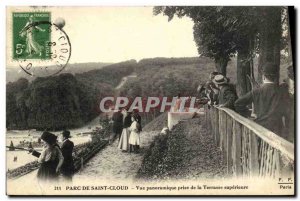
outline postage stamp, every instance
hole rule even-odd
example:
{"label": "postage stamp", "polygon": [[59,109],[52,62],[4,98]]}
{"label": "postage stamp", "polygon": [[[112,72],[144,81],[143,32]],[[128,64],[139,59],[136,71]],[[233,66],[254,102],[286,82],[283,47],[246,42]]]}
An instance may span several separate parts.
{"label": "postage stamp", "polygon": [[12,59],[18,62],[20,68],[24,70],[27,74],[32,76],[43,77],[57,74],[65,68],[71,56],[71,44],[68,36],[63,29],[65,22],[63,19],[57,18],[53,24],[51,18],[51,12],[13,12],[12,15],[12,47]]}
{"label": "postage stamp", "polygon": [[23,59],[41,59],[43,60],[52,58],[49,53],[50,51],[50,46],[48,45],[51,41],[51,33],[47,29],[47,24],[37,23],[44,21],[51,22],[51,12],[19,12],[17,13],[13,13],[13,58],[18,60]]}

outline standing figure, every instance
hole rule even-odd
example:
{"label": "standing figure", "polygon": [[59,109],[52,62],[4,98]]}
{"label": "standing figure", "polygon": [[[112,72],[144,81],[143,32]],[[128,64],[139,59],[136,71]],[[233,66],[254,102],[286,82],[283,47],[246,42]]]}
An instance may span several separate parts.
{"label": "standing figure", "polygon": [[179,93],[176,98],[177,98],[175,104],[173,113],[174,112],[182,112],[180,107],[182,102],[181,96]]}
{"label": "standing figure", "polygon": [[138,108],[136,107],[137,108],[133,108],[133,114],[131,115],[134,115],[137,119],[137,121],[139,125],[139,132],[143,131],[142,130],[142,121],[140,120],[142,120],[140,115],[139,112]]}
{"label": "standing figure", "polygon": [[293,143],[294,143],[295,136],[294,138],[295,132],[295,104],[294,85],[295,87],[294,78],[294,70],[292,65],[291,65],[287,68],[288,72],[287,77],[284,82],[284,83],[280,85],[280,89],[282,94],[283,110],[284,119],[283,124],[284,126],[281,132],[283,137],[289,141]]}
{"label": "standing figure", "polygon": [[40,153],[32,149],[28,150],[33,156],[38,157],[38,162],[41,164],[37,174],[38,179],[41,181],[50,181],[57,180],[58,178],[59,172],[63,163],[64,159],[61,151],[57,145],[56,142],[57,138],[58,137],[53,134],[49,132],[45,131],[41,136],[41,138],[44,144],[44,148],[42,152]]}
{"label": "standing figure", "polygon": [[128,128],[130,127],[132,122],[131,117],[131,113],[126,110],[128,109],[124,109],[122,110],[123,116],[123,128],[121,136],[119,141],[118,148],[125,152],[129,150],[129,141],[130,133]]}
{"label": "standing figure", "polygon": [[132,123],[129,129],[130,133],[129,143],[130,147],[129,151],[132,152],[133,150],[136,154],[139,150],[140,142],[140,135],[139,135],[141,128],[140,129],[140,124],[138,122],[138,116],[136,115],[132,115]]}
{"label": "standing figure", "polygon": [[219,108],[220,107],[226,107],[230,109],[234,110],[234,104],[237,98],[236,92],[234,91],[232,86],[229,85],[228,80],[225,76],[221,75],[216,75],[214,78],[214,82],[218,87],[220,90],[218,96],[218,100],[217,100]]}
{"label": "standing figure", "polygon": [[113,125],[112,127],[114,136],[113,135],[112,140],[113,142],[116,137],[120,140],[121,134],[122,134],[123,126],[123,114],[122,114],[120,109],[119,109],[115,112],[114,112],[112,117]]}
{"label": "standing figure", "polygon": [[61,151],[64,158],[64,160],[63,164],[61,168],[61,172],[64,178],[68,181],[72,181],[72,177],[74,173],[74,164],[72,155],[74,146],[74,143],[68,139],[72,136],[70,136],[70,131],[66,130],[64,130],[62,134],[63,138],[63,142],[61,146]]}
{"label": "standing figure", "polygon": [[257,116],[254,121],[266,128],[270,130],[279,135],[282,128],[282,123],[283,111],[282,109],[283,105],[282,100],[282,96],[280,92],[280,89],[277,83],[275,83],[276,75],[276,67],[271,63],[266,63],[263,69],[263,84],[258,88],[256,88],[246,94],[238,99],[235,103],[235,107],[238,112],[245,116],[250,114],[247,111],[247,105],[254,103],[255,112]]}
{"label": "standing figure", "polygon": [[212,81],[207,81],[205,84],[205,90],[204,92],[209,101],[208,102],[209,108],[217,103],[218,98],[219,90],[216,86]]}
{"label": "standing figure", "polygon": [[36,40],[34,31],[37,29],[37,30],[45,32],[43,31],[46,31],[35,24],[33,16],[31,15],[29,18],[28,22],[26,24],[19,33],[21,37],[26,37],[26,50],[25,50],[29,55],[30,56],[33,54],[37,54],[40,56],[42,56],[42,48],[43,48]]}

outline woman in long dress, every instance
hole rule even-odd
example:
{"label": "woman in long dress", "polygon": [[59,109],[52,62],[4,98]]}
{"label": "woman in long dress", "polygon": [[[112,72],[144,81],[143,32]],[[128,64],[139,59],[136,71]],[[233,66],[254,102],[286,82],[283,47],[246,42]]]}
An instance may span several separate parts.
{"label": "woman in long dress", "polygon": [[44,132],[41,136],[41,138],[44,143],[44,148],[42,152],[40,153],[34,150],[30,150],[31,153],[32,151],[32,155],[38,157],[38,162],[41,164],[37,174],[38,179],[41,181],[50,181],[57,180],[58,178],[59,172],[64,160],[62,153],[58,146],[56,142],[57,138],[58,137],[53,134],[48,132]]}
{"label": "woman in long dress", "polygon": [[140,142],[140,123],[139,125],[137,116],[133,115],[132,116],[132,123],[129,129],[130,133],[129,143],[130,147],[130,152],[134,151],[136,154],[139,150]]}
{"label": "woman in long dress", "polygon": [[22,37],[26,37],[26,50],[25,50],[29,55],[30,56],[33,54],[37,54],[40,56],[42,55],[42,51],[43,47],[36,41],[34,34],[35,34],[34,31],[37,30],[44,32],[45,30],[34,24],[34,20],[33,16],[30,16],[28,21],[24,27],[20,32],[20,36]]}
{"label": "woman in long dress", "polygon": [[128,128],[130,127],[132,122],[131,119],[131,113],[130,113],[125,109],[124,108],[122,112],[123,114],[123,128],[121,136],[119,141],[118,148],[125,152],[129,150],[129,142],[130,132]]}

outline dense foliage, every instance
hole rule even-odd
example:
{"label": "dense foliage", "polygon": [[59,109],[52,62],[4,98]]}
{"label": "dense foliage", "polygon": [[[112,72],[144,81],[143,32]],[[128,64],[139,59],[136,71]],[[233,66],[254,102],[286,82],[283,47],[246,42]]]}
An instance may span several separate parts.
{"label": "dense foliage", "polygon": [[91,120],[99,114],[98,103],[104,96],[112,95],[114,93],[113,89],[121,79],[123,77],[133,72],[136,62],[134,61],[129,61],[105,67],[98,70],[93,70],[85,73],[73,75],[66,73],[55,76],[41,78],[37,78],[30,83],[27,79],[22,78],[15,82],[11,82],[7,83],[7,91],[6,95],[7,109],[7,117],[6,124],[8,129],[25,129],[54,130],[78,127]]}
{"label": "dense foliage", "polygon": [[[30,82],[26,79],[22,78],[15,82],[11,82],[7,83],[7,91],[6,95],[7,105],[7,129],[22,129],[55,130],[67,128],[80,127],[100,113],[98,108],[99,102],[103,97],[108,96],[120,95],[134,98],[137,96],[147,97],[152,96],[164,96],[175,97],[179,92],[183,96],[191,96],[196,95],[196,89],[199,83],[205,83],[210,72],[214,70],[214,62],[210,59],[205,57],[196,58],[162,58],[144,59],[137,63],[133,60],[107,66],[98,70],[94,70],[79,74],[61,74],[57,76],[38,78]],[[117,94],[115,88],[124,76],[132,74],[133,73],[137,74],[136,78],[129,79],[123,87],[119,89]],[[143,115],[143,126],[157,116],[160,112],[154,111],[153,113]],[[233,77],[229,76],[232,81],[236,80],[233,72],[234,66],[230,63],[228,70]]]}
{"label": "dense foliage", "polygon": [[[81,125],[95,116],[94,105],[95,99],[88,89],[82,83],[78,82],[74,76],[70,74],[60,74],[62,75],[52,77],[40,78],[35,79],[31,84],[28,84],[26,88],[21,88],[22,83],[19,81],[15,83],[7,83],[7,128],[14,128],[23,129],[28,128],[43,129],[41,130],[47,129],[51,130],[69,128]],[[14,87],[18,91],[10,90]]]}
{"label": "dense foliage", "polygon": [[[180,92],[181,96],[196,96],[196,90],[198,85],[206,82],[210,73],[214,70],[214,62],[210,59],[206,57],[202,57],[198,58],[180,58],[158,59],[156,58],[152,59],[142,60],[138,63],[138,67],[136,71],[138,78],[128,81],[121,90],[121,95],[132,97],[140,96],[144,97],[155,96],[161,96],[176,97]],[[234,66],[230,62],[228,69],[230,73],[229,78],[234,81],[235,77],[233,73]]]}
{"label": "dense foliage", "polygon": [[159,135],[155,138],[150,147],[145,155],[142,165],[137,174],[137,178],[148,179],[165,179],[170,177],[170,171],[181,165],[182,161],[182,151],[181,151],[185,136],[183,129],[182,132],[175,132],[170,134],[164,135]]}

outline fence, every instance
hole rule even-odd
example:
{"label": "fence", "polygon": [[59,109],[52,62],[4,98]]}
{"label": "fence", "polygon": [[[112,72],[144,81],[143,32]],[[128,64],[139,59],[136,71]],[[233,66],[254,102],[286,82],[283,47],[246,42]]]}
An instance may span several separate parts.
{"label": "fence", "polygon": [[294,164],[294,144],[289,142],[267,129],[227,108],[221,108],[211,107],[210,109],[206,108],[205,111],[206,123],[207,127],[214,136],[215,141],[220,148],[223,154],[223,161],[227,167],[227,173],[236,176],[252,177],[253,176],[278,178],[279,177],[293,172]]}

